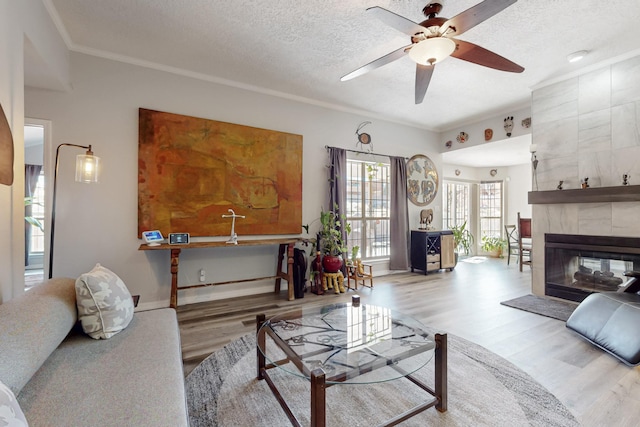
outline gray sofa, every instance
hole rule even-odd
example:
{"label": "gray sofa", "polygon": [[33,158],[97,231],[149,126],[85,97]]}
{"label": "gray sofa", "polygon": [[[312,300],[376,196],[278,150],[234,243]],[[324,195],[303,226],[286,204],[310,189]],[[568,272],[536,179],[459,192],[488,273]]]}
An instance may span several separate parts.
{"label": "gray sofa", "polygon": [[49,280],[18,297],[0,305],[0,380],[13,391],[30,426],[188,426],[179,332],[176,314],[173,309],[160,309],[135,313],[129,325],[121,332],[108,339],[95,340],[84,334],[77,321],[76,297],[73,279],[60,278]]}

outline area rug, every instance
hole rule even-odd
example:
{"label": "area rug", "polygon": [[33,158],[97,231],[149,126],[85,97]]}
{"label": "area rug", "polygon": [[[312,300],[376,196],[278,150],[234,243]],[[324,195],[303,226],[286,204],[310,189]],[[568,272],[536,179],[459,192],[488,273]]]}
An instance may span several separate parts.
{"label": "area rug", "polygon": [[[431,408],[402,423],[401,426],[541,426],[579,426],[578,422],[559,400],[527,374],[506,360],[482,347],[453,335],[448,334],[448,411],[441,413]],[[234,426],[254,426],[283,427],[291,424],[266,383],[256,379],[256,350],[254,333],[235,341],[208,357],[187,376],[186,387],[191,427]],[[327,426],[366,426],[377,425],[417,404],[427,400],[430,396],[404,378],[379,384],[338,385],[327,388]],[[309,383],[306,379],[288,374],[279,369],[272,369],[270,373],[283,396],[302,425],[309,425]],[[433,361],[415,374],[422,381],[433,385]]]}
{"label": "area rug", "polygon": [[555,299],[532,295],[526,295],[510,300],[501,302],[501,304],[507,306],[529,312],[556,319],[566,321],[574,311],[578,304],[572,302],[555,300]]}

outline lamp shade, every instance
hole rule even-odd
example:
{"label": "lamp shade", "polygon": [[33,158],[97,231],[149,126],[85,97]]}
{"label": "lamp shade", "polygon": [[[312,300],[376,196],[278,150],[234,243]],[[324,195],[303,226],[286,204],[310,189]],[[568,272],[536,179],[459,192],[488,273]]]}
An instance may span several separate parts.
{"label": "lamp shade", "polygon": [[98,182],[98,175],[100,158],[89,152],[86,154],[76,155],[76,168],[75,181],[80,182],[89,183]]}
{"label": "lamp shade", "polygon": [[421,41],[414,45],[409,52],[409,56],[417,63],[423,65],[432,65],[445,59],[453,53],[456,47],[455,42],[445,37],[434,37]]}

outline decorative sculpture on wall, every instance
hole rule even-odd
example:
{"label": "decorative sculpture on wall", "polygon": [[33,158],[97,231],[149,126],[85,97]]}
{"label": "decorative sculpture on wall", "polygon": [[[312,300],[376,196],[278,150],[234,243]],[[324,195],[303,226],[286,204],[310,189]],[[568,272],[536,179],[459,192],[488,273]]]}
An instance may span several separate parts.
{"label": "decorative sculpture on wall", "polygon": [[512,133],[513,125],[513,116],[509,116],[504,119],[504,128],[506,132],[507,137],[510,137]]}
{"label": "decorative sculpture on wall", "polygon": [[414,155],[407,163],[407,196],[412,203],[418,206],[425,206],[435,199],[438,189],[438,176],[436,168],[433,162],[427,156],[421,155]]}
{"label": "decorative sculpture on wall", "polygon": [[459,143],[464,143],[468,141],[469,137],[469,135],[465,132],[460,132],[456,138]]}
{"label": "decorative sculpture on wall", "polygon": [[484,137],[485,141],[489,141],[492,139],[493,135],[493,130],[488,128],[489,129],[485,129],[484,133]]}
{"label": "decorative sculpture on wall", "polygon": [[366,133],[360,133],[360,130],[364,127],[369,124],[371,124],[371,122],[367,121],[360,123],[356,131],[356,135],[358,136],[358,144],[365,145],[370,145],[370,149],[371,153],[373,151],[373,147],[371,143],[371,138],[370,134]]}
{"label": "decorative sculpture on wall", "polygon": [[530,128],[531,124],[531,118],[529,117],[522,120],[521,124],[523,128]]}

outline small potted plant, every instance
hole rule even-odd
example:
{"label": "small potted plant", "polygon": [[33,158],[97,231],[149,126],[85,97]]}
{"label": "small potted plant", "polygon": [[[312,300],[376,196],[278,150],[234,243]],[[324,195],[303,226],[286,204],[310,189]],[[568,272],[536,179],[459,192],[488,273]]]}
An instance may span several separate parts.
{"label": "small potted plant", "polygon": [[492,256],[502,258],[503,251],[506,244],[506,240],[499,237],[491,236],[483,236],[482,239],[482,247],[481,247],[483,251],[488,253]]}
{"label": "small potted plant", "polygon": [[474,238],[470,231],[466,227],[468,222],[464,221],[462,225],[458,225],[450,226],[450,230],[453,232],[456,258],[456,263],[459,254],[462,253],[468,255],[471,251],[472,247],[474,243]]}
{"label": "small potted plant", "polygon": [[[349,250],[343,240],[341,225],[344,218],[334,211],[326,211],[322,210],[320,216],[320,221],[321,225],[318,234],[319,247],[323,255],[323,267],[326,272],[336,272],[340,270],[342,266],[342,260],[341,255]],[[350,231],[350,224],[345,222],[345,229],[348,235]]]}

